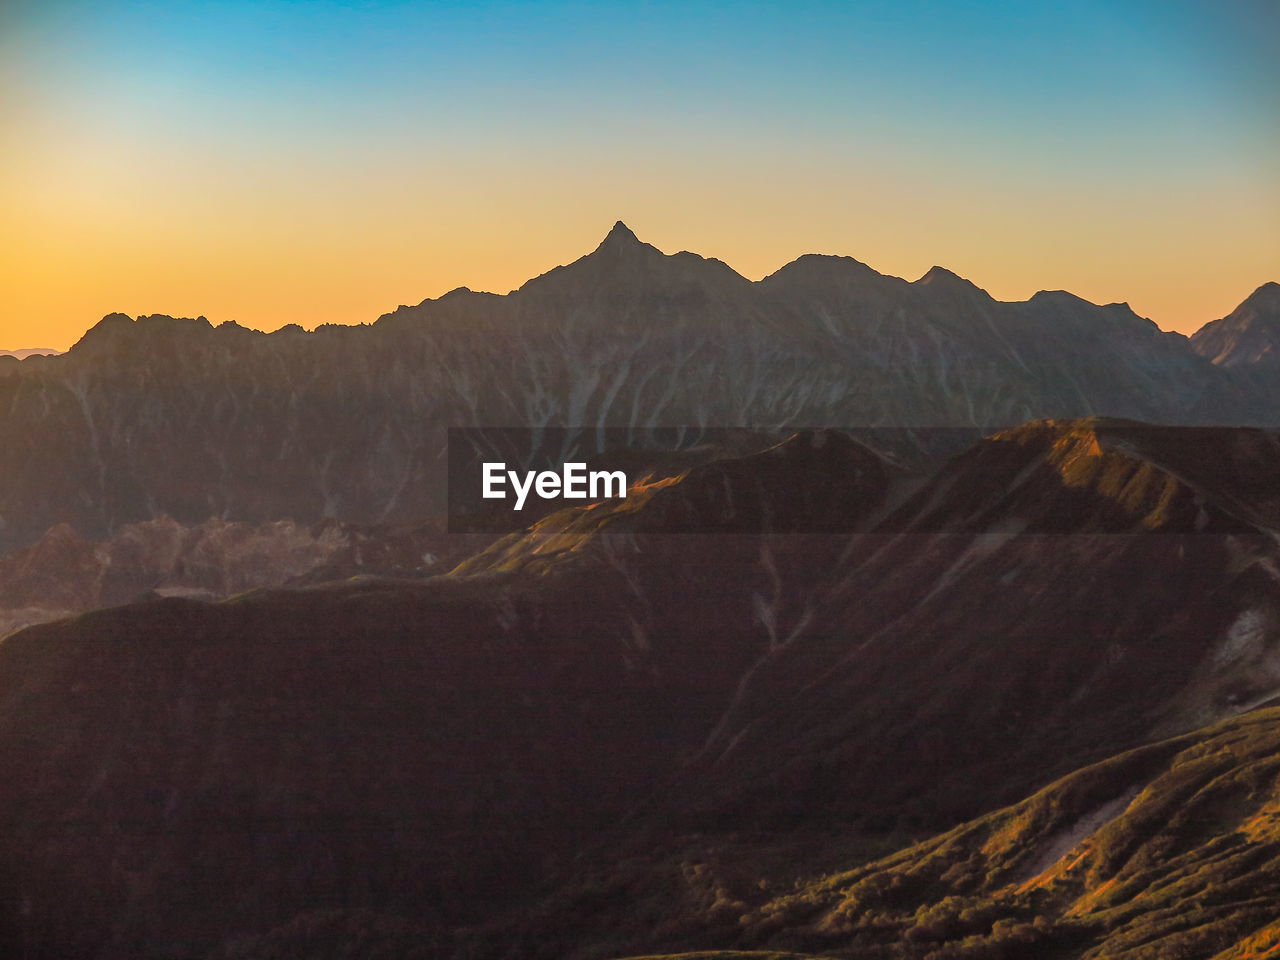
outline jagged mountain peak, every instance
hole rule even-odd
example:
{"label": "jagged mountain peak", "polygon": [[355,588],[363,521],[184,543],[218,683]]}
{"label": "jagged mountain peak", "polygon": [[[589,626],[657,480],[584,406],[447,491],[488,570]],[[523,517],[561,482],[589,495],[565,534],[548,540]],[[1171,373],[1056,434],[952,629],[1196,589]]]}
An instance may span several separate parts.
{"label": "jagged mountain peak", "polygon": [[577,296],[588,291],[611,290],[639,291],[650,294],[703,287],[717,287],[727,284],[744,287],[751,283],[722,261],[683,251],[668,255],[658,248],[639,239],[624,222],[618,221],[594,251],[566,265],[557,267],[525,283],[516,293],[549,293],[554,296]]}
{"label": "jagged mountain peak", "polygon": [[115,312],[106,315],[83,335],[80,342],[92,339],[138,333],[191,331],[212,329],[212,325],[206,317],[175,317],[164,314],[140,314],[135,318],[123,313]]}
{"label": "jagged mountain peak", "polygon": [[1247,323],[1262,323],[1272,327],[1280,327],[1280,283],[1270,281],[1258,287],[1249,297],[1244,300],[1232,315],[1242,317]]}
{"label": "jagged mountain peak", "polygon": [[851,256],[813,253],[805,253],[785,265],[769,276],[775,276],[782,272],[801,267],[843,269],[862,272],[867,271],[876,273],[873,268]]}
{"label": "jagged mountain peak", "polygon": [[623,221],[617,220],[597,249],[612,249],[625,248],[631,246],[646,246]]}
{"label": "jagged mountain peak", "polygon": [[1280,283],[1270,281],[1261,285],[1228,316],[1208,323],[1191,337],[1191,347],[1216,365],[1230,367],[1255,364],[1260,362],[1273,363],[1280,362]]}
{"label": "jagged mountain peak", "polygon": [[926,284],[937,282],[945,282],[962,281],[968,283],[964,279],[954,272],[947,268],[935,264],[920,278],[916,282]]}
{"label": "jagged mountain peak", "polygon": [[634,258],[644,259],[665,256],[658,248],[641,240],[637,236],[623,221],[618,220],[593,252],[581,260],[630,260]]}
{"label": "jagged mountain peak", "polygon": [[985,299],[991,299],[988,293],[971,281],[942,266],[934,265],[920,278],[914,282],[913,286],[922,287],[949,295],[966,294],[976,294]]}
{"label": "jagged mountain peak", "polygon": [[118,342],[132,334],[136,326],[136,321],[131,317],[121,312],[114,312],[107,315],[87,330],[71,348],[69,354],[73,356],[83,355],[109,349],[111,344]]}
{"label": "jagged mountain peak", "polygon": [[88,329],[81,339],[107,334],[123,328],[131,328],[135,322],[133,318],[123,312],[113,312],[103,316],[101,320]]}

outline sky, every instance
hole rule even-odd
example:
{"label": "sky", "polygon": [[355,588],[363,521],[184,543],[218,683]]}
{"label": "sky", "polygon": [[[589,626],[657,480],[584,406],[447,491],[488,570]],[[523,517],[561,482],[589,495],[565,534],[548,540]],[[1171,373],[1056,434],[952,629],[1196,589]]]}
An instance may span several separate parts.
{"label": "sky", "polygon": [[619,218],[659,249],[713,255],[755,280],[807,252],[852,255],[882,272],[914,279],[940,263],[1003,299],[1024,299],[1041,289],[1066,289],[1095,302],[1125,301],[1165,329],[1189,332],[1229,311],[1265,280],[1280,280],[1280,0],[1167,0],[740,2],[132,2],[125,0],[0,0],[0,348],[67,347],[105,313],[200,315],[270,331],[284,324],[358,323],[460,286],[503,292],[592,250]]}

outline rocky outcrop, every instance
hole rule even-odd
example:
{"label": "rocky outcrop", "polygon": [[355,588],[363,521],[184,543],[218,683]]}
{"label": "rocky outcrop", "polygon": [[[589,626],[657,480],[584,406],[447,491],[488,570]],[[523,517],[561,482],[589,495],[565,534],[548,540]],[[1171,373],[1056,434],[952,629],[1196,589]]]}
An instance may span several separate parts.
{"label": "rocky outcrop", "polygon": [[1238,367],[1260,364],[1271,366],[1280,361],[1280,283],[1270,282],[1260,287],[1227,317],[1210,322],[1194,334],[1190,341],[1194,350],[1217,365],[1228,367]]}

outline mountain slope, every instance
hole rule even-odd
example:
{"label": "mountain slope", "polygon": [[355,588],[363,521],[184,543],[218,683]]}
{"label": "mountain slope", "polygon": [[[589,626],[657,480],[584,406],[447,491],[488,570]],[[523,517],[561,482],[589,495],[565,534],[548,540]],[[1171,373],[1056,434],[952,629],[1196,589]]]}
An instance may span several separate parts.
{"label": "mountain slope", "polygon": [[1034,424],[989,438],[914,481],[869,447],[828,432],[805,433],[758,454],[697,464],[624,500],[553,515],[463,565],[454,575],[421,581],[368,579],[251,594],[214,604],[166,598],[25,630],[0,642],[0,766],[15,773],[0,783],[0,947],[26,956],[198,956],[303,941],[317,931],[380,929],[459,957],[594,957],[729,946],[788,927],[740,923],[801,873],[876,859],[900,843],[987,813],[1087,764],[1249,709],[1280,691],[1280,589],[1269,485],[1280,449],[1267,431],[1191,430],[1092,420]]}
{"label": "mountain slope", "polygon": [[[576,563],[423,581],[366,579],[291,590],[262,591],[217,604],[171,599],[135,604],[29,629],[0,642],[0,766],[17,773],[0,785],[0,888],[0,947],[34,956],[201,956],[242,936],[343,929],[356,915],[379,927],[403,923],[429,942],[519,901],[550,867],[617,822],[700,747],[740,678],[771,641],[755,601],[776,588],[779,567],[796,594],[835,557],[839,544],[787,543],[746,536],[696,538],[703,548],[654,543],[636,570],[624,544],[597,545]],[[840,488],[808,504],[820,516],[837,510]],[[870,454],[854,446],[849,454],[872,465]]]}
{"label": "mountain slope", "polygon": [[429,524],[404,530],[381,528],[353,528],[328,520],[308,527],[286,521],[257,525],[228,522],[215,518],[187,527],[166,516],[152,521],[123,525],[111,539],[96,541],[81,537],[66,524],[56,525],[33,544],[0,555],[0,637],[21,627],[140,599],[149,595],[218,599],[258,588],[372,575],[419,576],[445,570],[490,539],[451,535]]}
{"label": "mountain slope", "polygon": [[1016,957],[1145,958],[1270,956],[1276,947],[1275,906],[1280,890],[1280,709],[1262,710],[1189,735],[1123,754],[1072,774],[1023,801],[860,869],[822,879],[761,907],[743,919],[747,943],[769,942],[849,957],[904,957],[963,958]]}
{"label": "mountain slope", "polygon": [[[899,509],[848,543],[831,589],[816,600],[802,630],[776,649],[747,685],[704,752],[688,807],[714,819],[730,811],[760,819],[833,814],[871,827],[898,822],[933,827],[975,814],[995,796],[1004,802],[1085,760],[1220,718],[1280,693],[1280,663],[1271,644],[1280,620],[1280,569],[1274,532],[1255,517],[1275,514],[1267,479],[1280,473],[1280,445],[1265,431],[1156,430],[1115,422],[1078,421],[1029,425],[982,441],[944,466]],[[1226,469],[1199,483],[1178,473],[1187,462],[1207,463],[1226,448],[1238,449],[1235,466],[1251,460],[1255,471],[1233,484]]]}
{"label": "mountain slope", "polygon": [[448,428],[468,425],[595,428],[614,426],[635,434],[655,425],[690,427],[689,443],[706,427],[786,428],[804,425],[990,428],[1038,417],[1103,414],[1174,423],[1280,423],[1280,398],[1269,383],[1208,362],[1177,335],[1163,333],[1121,305],[1097,306],[1064,294],[1040,294],[1025,303],[1002,303],[939,267],[915,283],[884,276],[848,258],[804,257],[760,282],[747,281],[721,262],[686,253],[666,256],[618,224],[597,250],[502,297],[460,289],[358,327],[324,326],[310,334],[292,325],[269,335],[199,319],[108,315],[63,356],[0,363],[0,549],[28,544],[59,522],[85,537],[107,537],[124,524],[170,516],[187,525],[207,520],[418,524],[445,511],[444,455]]}
{"label": "mountain slope", "polygon": [[1217,365],[1231,367],[1274,363],[1280,359],[1280,283],[1270,282],[1260,287],[1227,317],[1210,322],[1193,335],[1190,342],[1193,349]]}
{"label": "mountain slope", "polygon": [[895,508],[869,514],[811,590],[784,604],[768,649],[743,677],[702,749],[641,810],[634,835],[605,842],[585,867],[561,876],[545,907],[499,922],[483,942],[497,956],[594,957],[593,943],[609,942],[614,954],[743,944],[739,921],[767,890],[790,885],[795,863],[828,866],[833,850],[861,859],[883,844],[939,829],[1007,803],[1093,760],[1248,710],[1280,694],[1280,580],[1271,483],[1280,464],[1275,435],[1265,431],[1171,428],[1093,420],[1033,424],[984,440],[946,464]]}
{"label": "mountain slope", "polygon": [[[730,632],[696,648],[643,647],[620,617],[626,610],[597,585],[578,581],[552,590],[490,579],[483,582],[369,583],[254,595],[217,605],[171,599],[99,612],[17,633],[0,643],[0,758],[9,774],[0,790],[2,923],[6,953],[33,956],[201,956],[228,939],[270,928],[310,910],[339,907],[407,917],[439,933],[518,898],[548,857],[568,856],[589,833],[619,819],[649,784],[698,743],[752,649],[739,649]],[[573,602],[586,589],[605,606],[597,617]]]}

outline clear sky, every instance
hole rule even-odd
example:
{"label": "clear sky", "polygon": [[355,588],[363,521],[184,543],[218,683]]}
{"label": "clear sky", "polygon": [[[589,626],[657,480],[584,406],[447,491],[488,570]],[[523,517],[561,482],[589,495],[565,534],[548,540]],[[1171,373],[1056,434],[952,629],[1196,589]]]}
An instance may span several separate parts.
{"label": "clear sky", "polygon": [[910,280],[941,263],[1005,300],[1061,287],[1098,302],[1124,300],[1165,328],[1187,331],[1226,313],[1263,281],[1280,278],[1280,0],[1163,0],[744,2],[207,2],[99,0],[0,0],[0,347],[67,346],[106,312],[196,314],[270,330],[285,323],[358,322],[461,285],[501,292],[592,249],[618,218],[663,250],[694,249],[757,279],[805,252],[846,254]]}

